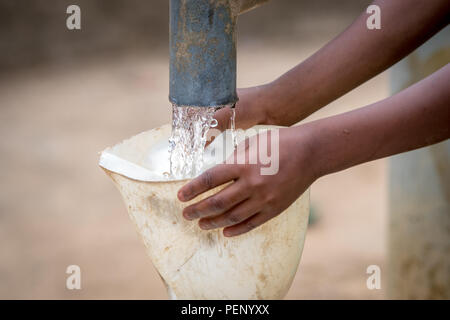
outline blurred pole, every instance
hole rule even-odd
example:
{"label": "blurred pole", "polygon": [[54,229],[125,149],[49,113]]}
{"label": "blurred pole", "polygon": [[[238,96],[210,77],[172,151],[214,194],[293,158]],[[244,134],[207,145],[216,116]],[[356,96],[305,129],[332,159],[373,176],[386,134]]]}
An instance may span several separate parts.
{"label": "blurred pole", "polygon": [[[389,273],[388,293],[390,299],[450,299],[450,143],[448,140],[436,145],[392,157],[390,161],[390,186],[388,243]],[[434,72],[445,65],[450,61],[450,26],[447,27],[414,52],[391,69],[391,85],[392,93],[396,93]]]}

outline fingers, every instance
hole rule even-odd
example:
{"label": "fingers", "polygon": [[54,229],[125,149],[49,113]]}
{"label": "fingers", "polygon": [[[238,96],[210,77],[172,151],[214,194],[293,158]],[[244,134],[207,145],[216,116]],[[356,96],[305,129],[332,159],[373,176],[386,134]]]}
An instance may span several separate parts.
{"label": "fingers", "polygon": [[228,186],[224,189],[217,193],[199,202],[187,207],[183,210],[183,214],[186,219],[191,220],[199,218],[210,217],[218,215],[226,212],[241,202],[245,200],[249,197],[249,193],[248,188],[243,188],[243,182],[235,182]]}
{"label": "fingers", "polygon": [[230,210],[221,215],[210,218],[204,218],[199,221],[199,225],[202,229],[207,230],[216,228],[220,228],[234,225],[242,222],[255,214],[259,211],[259,207],[255,201],[247,200],[240,203],[236,206]]}
{"label": "fingers", "polygon": [[229,237],[237,236],[245,233],[250,231],[263,224],[275,216],[270,214],[261,212],[254,215],[248,219],[238,224],[228,227],[226,227],[223,231],[224,236]]}
{"label": "fingers", "polygon": [[191,181],[187,184],[182,187],[178,192],[178,196],[179,200],[184,202],[188,201],[205,192],[213,188],[235,179],[238,178],[238,167],[234,165],[221,164],[214,167],[206,171],[196,178]]}

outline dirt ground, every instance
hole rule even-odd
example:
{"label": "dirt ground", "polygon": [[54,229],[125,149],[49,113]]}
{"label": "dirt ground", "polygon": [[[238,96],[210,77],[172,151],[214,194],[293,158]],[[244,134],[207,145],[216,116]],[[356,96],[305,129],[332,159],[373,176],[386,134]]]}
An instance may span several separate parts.
{"label": "dirt ground", "polygon": [[[167,295],[158,275],[145,255],[144,248],[128,218],[119,193],[97,165],[99,151],[137,133],[170,121],[170,106],[168,100],[168,63],[166,55],[144,53],[116,59],[97,61],[73,67],[60,67],[30,70],[4,78],[0,84],[0,164],[2,169],[0,173],[0,298],[47,299],[166,299]],[[302,259],[294,282],[286,299],[379,299],[385,296],[384,284],[380,290],[368,290],[366,286],[366,268],[371,264],[380,265],[384,282],[386,199],[386,160],[380,160],[323,178],[312,186],[312,205],[318,218],[308,231]],[[250,86],[272,80],[317,49],[318,44],[278,48],[268,47],[263,42],[240,45],[238,63],[238,86]],[[382,74],[313,116],[317,118],[362,106],[387,96],[387,74]],[[66,267],[72,264],[80,265],[82,274],[82,290],[66,290]]]}

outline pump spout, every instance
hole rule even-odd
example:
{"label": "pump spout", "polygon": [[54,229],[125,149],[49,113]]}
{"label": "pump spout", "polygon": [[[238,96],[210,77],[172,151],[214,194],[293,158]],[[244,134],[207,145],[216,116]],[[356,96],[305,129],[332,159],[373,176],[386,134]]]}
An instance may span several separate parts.
{"label": "pump spout", "polygon": [[236,92],[236,38],[235,29],[237,17],[240,13],[245,12],[268,0],[170,0],[170,88],[169,99],[173,104],[181,106],[196,106],[200,107],[234,105],[238,99]]}

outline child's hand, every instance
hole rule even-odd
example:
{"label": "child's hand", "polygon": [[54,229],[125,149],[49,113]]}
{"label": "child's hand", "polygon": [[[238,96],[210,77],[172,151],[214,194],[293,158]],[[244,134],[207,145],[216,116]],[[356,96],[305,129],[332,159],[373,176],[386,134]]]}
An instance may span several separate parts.
{"label": "child's hand", "polygon": [[[277,174],[271,175],[261,175],[261,168],[266,167],[259,162],[255,164],[221,164],[205,172],[181,188],[177,197],[182,201],[188,201],[215,187],[234,180],[235,181],[216,194],[185,208],[183,212],[184,217],[189,220],[200,219],[199,224],[201,228],[206,230],[225,227],[223,232],[225,236],[235,236],[249,231],[281,213],[295,201],[310,185],[316,178],[313,166],[315,162],[312,158],[310,135],[307,130],[300,127],[279,129],[279,158],[271,161],[279,161]],[[257,153],[257,135],[249,139],[244,152],[248,155]],[[235,157],[239,148],[235,152]]]}
{"label": "child's hand", "polygon": [[[279,171],[273,175],[262,175],[263,164],[221,164],[207,171],[180,189],[178,196],[181,201],[187,201],[215,187],[234,180],[231,184],[216,194],[184,209],[183,214],[189,220],[200,218],[200,227],[207,229],[225,227],[224,236],[232,236],[242,234],[260,225],[282,212],[319,177],[363,163],[436,143],[450,138],[448,102],[450,98],[448,87],[450,76],[450,63],[422,81],[389,98],[357,110],[294,127],[279,130],[279,157],[271,160],[279,160],[278,165]],[[257,152],[256,143],[250,143],[248,148],[243,151],[247,157]],[[254,136],[249,141],[255,140],[259,136]]]}
{"label": "child's hand", "polygon": [[[269,89],[270,85],[263,85],[249,88],[238,89],[239,100],[236,104],[235,108],[236,116],[236,128],[246,129],[258,124],[267,124],[267,108],[271,103],[269,95]],[[230,128],[230,122],[232,113],[230,108],[223,108],[215,113],[214,118],[218,121],[218,125],[215,129],[222,131]]]}

